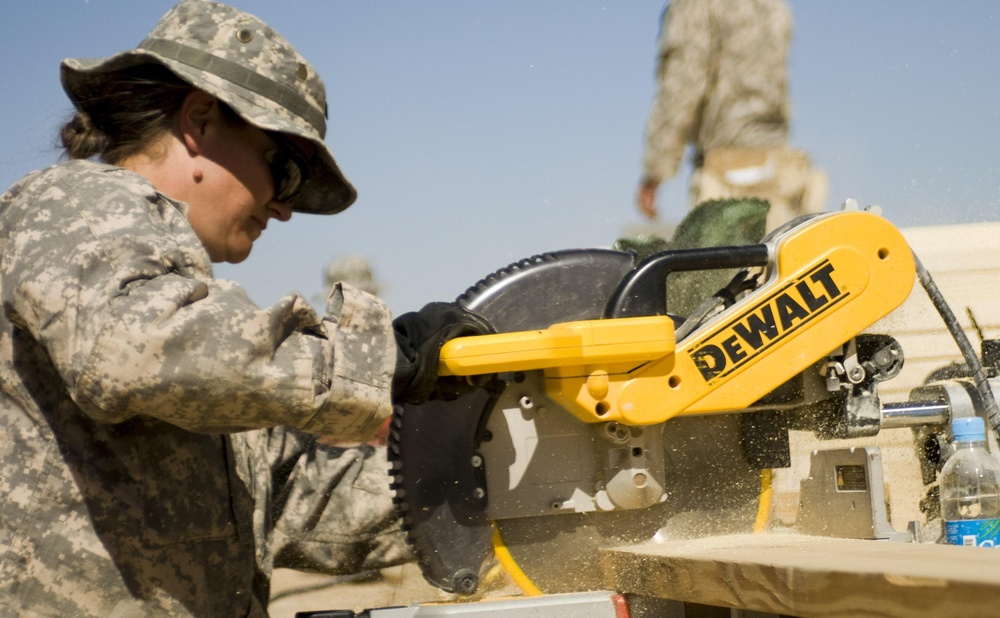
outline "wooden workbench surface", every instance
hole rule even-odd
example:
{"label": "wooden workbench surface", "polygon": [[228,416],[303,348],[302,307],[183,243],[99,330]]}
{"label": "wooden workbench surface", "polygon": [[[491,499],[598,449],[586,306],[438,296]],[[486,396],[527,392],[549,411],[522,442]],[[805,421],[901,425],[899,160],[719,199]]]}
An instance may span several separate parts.
{"label": "wooden workbench surface", "polygon": [[1000,616],[1000,549],[992,549],[817,537],[776,533],[772,534],[723,536],[607,550],[602,559],[609,589],[674,600],[807,617],[893,617]]}

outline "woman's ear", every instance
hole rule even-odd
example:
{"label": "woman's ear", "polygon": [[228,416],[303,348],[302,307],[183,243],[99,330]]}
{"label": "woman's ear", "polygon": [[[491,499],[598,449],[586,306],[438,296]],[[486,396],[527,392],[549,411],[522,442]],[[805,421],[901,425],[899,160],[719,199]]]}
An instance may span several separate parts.
{"label": "woman's ear", "polygon": [[221,114],[218,99],[200,90],[193,90],[185,97],[178,115],[179,131],[184,144],[192,154],[200,154],[204,148],[205,141],[213,124],[221,120]]}

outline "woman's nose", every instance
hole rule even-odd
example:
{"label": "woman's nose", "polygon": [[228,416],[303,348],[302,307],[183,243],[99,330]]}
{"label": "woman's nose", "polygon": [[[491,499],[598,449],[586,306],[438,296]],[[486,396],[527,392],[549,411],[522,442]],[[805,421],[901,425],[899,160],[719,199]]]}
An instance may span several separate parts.
{"label": "woman's nose", "polygon": [[292,209],[288,204],[274,200],[272,200],[269,205],[273,217],[283,222],[290,220],[292,213]]}

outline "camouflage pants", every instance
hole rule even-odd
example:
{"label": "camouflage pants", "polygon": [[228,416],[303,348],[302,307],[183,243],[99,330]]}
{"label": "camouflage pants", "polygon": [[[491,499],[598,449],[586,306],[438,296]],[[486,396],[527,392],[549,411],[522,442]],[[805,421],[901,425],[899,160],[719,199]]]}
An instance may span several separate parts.
{"label": "camouflage pants", "polygon": [[826,173],[812,166],[809,156],[804,152],[789,148],[752,149],[747,148],[723,148],[705,152],[703,166],[694,171],[690,185],[692,206],[705,201],[726,198],[761,198],[771,203],[766,225],[767,233],[797,216],[824,211],[827,189]]}

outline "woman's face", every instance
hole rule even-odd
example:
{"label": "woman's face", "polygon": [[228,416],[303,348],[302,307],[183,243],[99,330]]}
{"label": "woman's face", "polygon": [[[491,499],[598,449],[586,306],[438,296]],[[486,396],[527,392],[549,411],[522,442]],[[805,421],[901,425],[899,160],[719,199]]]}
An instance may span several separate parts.
{"label": "woman's face", "polygon": [[188,218],[195,232],[207,250],[212,261],[236,263],[243,261],[249,254],[254,241],[259,237],[272,218],[285,222],[291,218],[291,206],[274,200],[274,182],[266,155],[276,147],[275,141],[263,131],[251,125],[237,121],[223,121],[215,125],[212,139],[206,140],[200,164],[201,180],[197,197],[188,200],[189,208]]}

